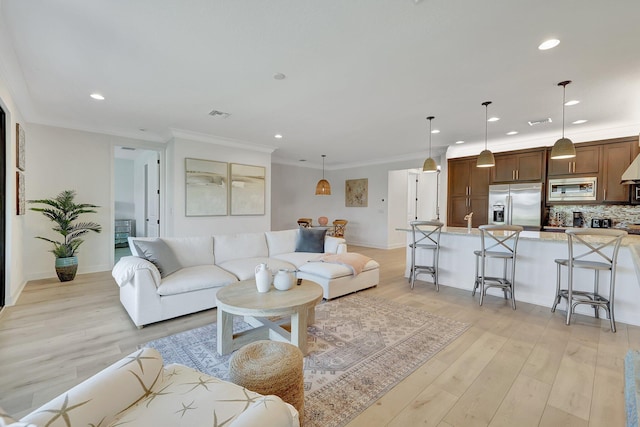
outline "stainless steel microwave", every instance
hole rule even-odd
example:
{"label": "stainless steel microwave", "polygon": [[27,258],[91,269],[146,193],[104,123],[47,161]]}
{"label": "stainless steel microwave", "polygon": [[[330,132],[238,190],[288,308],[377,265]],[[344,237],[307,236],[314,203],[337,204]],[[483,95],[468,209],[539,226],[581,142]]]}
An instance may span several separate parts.
{"label": "stainless steel microwave", "polygon": [[570,201],[595,201],[597,197],[597,177],[582,177],[578,178],[549,179],[548,184],[548,202],[561,201],[565,202]]}

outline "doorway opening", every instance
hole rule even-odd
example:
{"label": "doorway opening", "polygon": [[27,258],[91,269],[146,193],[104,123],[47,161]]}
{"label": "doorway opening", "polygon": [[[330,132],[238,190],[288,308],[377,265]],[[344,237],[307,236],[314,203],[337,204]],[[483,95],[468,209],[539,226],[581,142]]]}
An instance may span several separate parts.
{"label": "doorway opening", "polygon": [[116,146],[114,152],[114,265],[121,257],[131,255],[128,237],[160,237],[160,152],[155,150]]}

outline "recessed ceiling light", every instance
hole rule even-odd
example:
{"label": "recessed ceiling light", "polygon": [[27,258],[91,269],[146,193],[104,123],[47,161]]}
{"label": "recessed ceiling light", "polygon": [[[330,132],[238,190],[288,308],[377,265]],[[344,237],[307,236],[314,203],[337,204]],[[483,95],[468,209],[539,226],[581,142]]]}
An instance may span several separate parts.
{"label": "recessed ceiling light", "polygon": [[519,133],[516,131],[510,131],[505,134],[507,135],[515,135]]}
{"label": "recessed ceiling light", "polygon": [[279,139],[283,138],[284,137],[280,134],[276,134],[275,133],[274,138]]}
{"label": "recessed ceiling light", "polygon": [[105,99],[104,96],[98,93],[93,93],[89,96],[92,98],[96,100],[103,100]]}
{"label": "recessed ceiling light", "polygon": [[572,100],[568,101],[563,105],[568,106],[572,106],[580,103],[580,101],[578,100]]}
{"label": "recessed ceiling light", "polygon": [[547,119],[542,119],[530,121],[526,122],[531,126],[539,125],[541,124],[548,123],[552,123],[552,119],[550,118],[545,118]]}
{"label": "recessed ceiling light", "polygon": [[572,122],[572,124],[582,124],[587,122],[589,120],[581,119],[579,120],[575,120],[577,121]]}
{"label": "recessed ceiling light", "polygon": [[433,134],[437,134],[440,133],[440,130],[436,129],[434,129],[430,132]]}
{"label": "recessed ceiling light", "polygon": [[282,80],[286,78],[286,75],[282,73],[278,73],[274,74],[273,78],[277,80]]}
{"label": "recessed ceiling light", "polygon": [[492,117],[487,120],[489,122],[493,122],[498,121],[501,119],[498,117]]}
{"label": "recessed ceiling light", "polygon": [[546,50],[551,49],[559,45],[560,41],[557,39],[549,39],[540,44],[538,47],[539,50]]}
{"label": "recessed ceiling light", "polygon": [[462,144],[466,141],[460,140],[459,140],[454,143],[456,144]]}

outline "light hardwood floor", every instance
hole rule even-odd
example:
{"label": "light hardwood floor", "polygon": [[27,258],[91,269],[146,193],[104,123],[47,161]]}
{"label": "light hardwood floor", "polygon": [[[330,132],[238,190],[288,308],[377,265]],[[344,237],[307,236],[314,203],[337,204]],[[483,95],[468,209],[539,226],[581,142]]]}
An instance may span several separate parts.
{"label": "light hardwood floor", "polygon": [[[379,260],[381,267],[381,284],[377,287],[363,292],[397,301],[470,324],[468,331],[422,366],[350,423],[350,427],[435,425],[440,426],[621,426],[625,424],[623,360],[628,348],[639,348],[640,328],[618,323],[618,333],[611,333],[607,321],[578,316],[572,326],[566,327],[562,310],[552,314],[548,308],[522,303],[513,311],[505,300],[489,296],[481,308],[470,292],[442,286],[437,294],[432,284],[418,281],[412,291],[404,277],[405,249],[385,250],[349,247]],[[108,272],[78,276],[73,282],[62,284],[53,279],[29,282],[15,306],[6,308],[0,315],[0,407],[17,416],[23,415],[136,349],[138,345],[154,339],[216,321],[215,309],[151,325],[139,330],[132,323],[119,302],[117,286]]]}

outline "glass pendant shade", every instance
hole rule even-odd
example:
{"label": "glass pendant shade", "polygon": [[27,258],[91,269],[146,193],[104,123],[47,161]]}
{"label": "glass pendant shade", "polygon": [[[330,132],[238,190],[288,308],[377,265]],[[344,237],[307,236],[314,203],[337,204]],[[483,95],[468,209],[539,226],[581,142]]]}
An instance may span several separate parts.
{"label": "glass pendant shade", "polygon": [[564,159],[576,157],[576,151],[574,145],[570,139],[566,138],[561,138],[555,142],[550,155],[550,159]]}
{"label": "glass pendant shade", "polygon": [[436,117],[430,116],[426,118],[429,122],[429,157],[424,161],[423,168],[423,172],[432,173],[437,172],[438,168],[436,161],[432,158],[431,154],[431,150],[432,120]]}
{"label": "glass pendant shade", "polygon": [[325,179],[324,178],[324,159],[327,155],[322,155],[323,161],[323,169],[322,167],[323,172],[322,179],[317,183],[315,193],[317,195],[331,195],[331,187],[329,182]]}
{"label": "glass pendant shade", "polygon": [[431,173],[436,172],[437,172],[437,164],[435,160],[433,158],[429,157],[424,161],[423,168],[423,172]]}
{"label": "glass pendant shade", "polygon": [[550,156],[551,159],[564,159],[576,157],[576,151],[572,141],[564,136],[565,108],[565,102],[566,86],[572,82],[568,80],[558,83],[558,86],[563,86],[563,93],[562,126],[562,138],[556,141],[552,149]]}
{"label": "glass pendant shade", "polygon": [[477,167],[493,167],[495,164],[495,159],[493,154],[490,150],[484,149],[479,155],[477,159]]}
{"label": "glass pendant shade", "polygon": [[485,106],[485,149],[480,153],[478,157],[476,166],[484,168],[487,167],[493,167],[495,164],[495,159],[493,153],[487,148],[488,130],[488,106],[493,102],[487,101],[482,103],[483,106]]}

